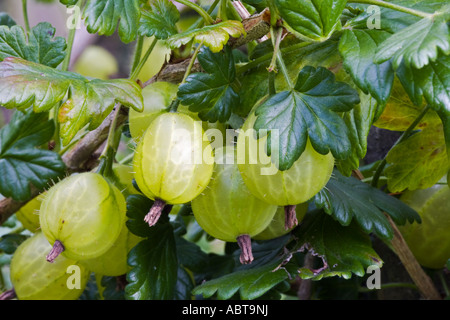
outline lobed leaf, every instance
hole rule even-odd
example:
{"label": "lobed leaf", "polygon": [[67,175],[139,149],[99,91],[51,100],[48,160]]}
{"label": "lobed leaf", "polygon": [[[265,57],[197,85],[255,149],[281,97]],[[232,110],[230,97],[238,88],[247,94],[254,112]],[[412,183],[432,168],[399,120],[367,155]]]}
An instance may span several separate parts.
{"label": "lobed leaf", "polygon": [[60,37],[54,37],[55,33],[55,29],[48,22],[42,22],[32,28],[28,38],[21,26],[16,25],[10,26],[4,25],[0,25],[0,61],[4,60],[7,57],[16,57],[55,68],[64,60],[66,53],[66,42],[64,38]]}
{"label": "lobed leaf", "polygon": [[140,0],[104,0],[100,1],[96,0],[88,0],[85,7],[83,14],[85,21],[86,28],[89,33],[96,33],[99,35],[111,36],[116,30],[118,27],[118,33],[121,40],[125,43],[130,43],[136,38],[140,19]]}
{"label": "lobed leaf", "polygon": [[[283,91],[271,96],[259,106],[256,109],[255,113],[257,117],[254,127],[257,131],[261,129],[278,130],[279,134],[279,170],[288,170],[305,149],[308,136],[316,152],[323,154],[331,152],[336,159],[345,159],[351,153],[351,144],[347,127],[338,112],[343,112],[351,110],[355,104],[360,102],[358,92],[349,85],[343,82],[337,82],[333,73],[325,68],[321,67],[315,68],[306,65],[299,73],[295,87],[289,91]],[[272,150],[268,145],[268,155]]]}
{"label": "lobed leaf", "polygon": [[440,49],[446,55],[450,54],[450,36],[446,20],[441,16],[429,18],[425,18],[409,26],[394,34],[386,40],[380,45],[374,58],[374,63],[382,63],[392,58],[392,65],[396,70],[404,60],[405,66],[412,66],[419,69],[436,60]]}
{"label": "lobed leaf", "polygon": [[286,29],[301,39],[309,41],[325,41],[337,30],[341,27],[340,18],[347,2],[346,0],[275,0],[275,3]]}
{"label": "lobed leaf", "polygon": [[251,269],[237,271],[227,275],[206,282],[194,288],[193,294],[201,295],[205,298],[209,298],[216,294],[218,300],[226,300],[231,298],[237,293],[239,293],[241,299],[248,300],[256,299],[285,280],[290,277],[290,272],[295,274],[295,269],[290,265],[285,268],[276,269],[277,265],[276,263],[266,264],[266,265]]}
{"label": "lobed leaf", "polygon": [[325,212],[333,216],[338,222],[344,226],[348,226],[354,218],[361,228],[367,233],[373,232],[381,238],[388,239],[392,238],[393,232],[388,219],[384,216],[384,212],[391,216],[395,223],[402,225],[409,221],[410,223],[421,220],[417,212],[396,198],[357,179],[352,177],[345,177],[336,170],[334,170],[333,174],[326,186],[315,197],[315,203],[320,208],[324,208]]}
{"label": "lobed leaf", "polygon": [[364,93],[372,95],[380,105],[384,106],[389,98],[393,84],[394,76],[394,72],[390,60],[380,64],[375,64],[373,61],[375,53],[379,45],[390,36],[390,33],[378,30],[345,30],[340,40],[339,47],[339,51],[343,57],[343,63],[345,68],[349,73],[355,83]]}
{"label": "lobed leaf", "polygon": [[304,218],[300,226],[294,230],[294,234],[297,238],[297,245],[290,250],[309,251],[314,255],[322,259],[323,266],[313,270],[303,267],[299,269],[299,276],[303,279],[310,279],[319,280],[326,277],[340,276],[346,279],[351,278],[352,274],[362,277],[365,273],[366,268],[374,265],[380,268],[383,263],[381,259],[373,249],[371,241],[368,235],[363,233],[359,227],[354,223],[344,227],[330,216],[319,210],[309,212]]}
{"label": "lobed leaf", "polygon": [[202,48],[198,56],[198,61],[206,73],[194,73],[189,75],[184,83],[180,85],[177,94],[182,104],[189,106],[189,109],[194,112],[199,112],[199,117],[210,122],[217,122],[215,121],[225,122],[229,119],[232,113],[239,104],[239,97],[232,86],[236,76],[234,60],[231,49],[228,46],[223,52],[214,53],[207,48]]}
{"label": "lobed leaf", "polygon": [[175,292],[175,287],[177,280],[178,265],[176,251],[176,246],[172,227],[166,216],[156,225],[152,227],[147,237],[139,243],[129,252],[128,259],[128,264],[132,267],[127,276],[128,285],[125,288],[125,294],[127,299],[138,300],[162,300],[173,299]]}
{"label": "lobed leaf", "polygon": [[31,185],[42,191],[44,188],[48,187],[51,181],[61,177],[65,171],[65,166],[61,158],[57,153],[47,150],[37,148],[46,143],[52,138],[54,130],[54,122],[48,120],[48,114],[44,113],[35,114],[29,109],[24,115],[19,111],[15,112],[10,122],[0,130],[0,193],[17,201],[25,201],[30,199],[31,195]]}
{"label": "lobed leaf", "polygon": [[152,0],[141,10],[141,15],[139,29],[139,34],[149,37],[154,36],[158,39],[165,39],[178,33],[176,24],[180,17],[180,14],[176,6],[171,2],[167,0]]}
{"label": "lobed leaf", "polygon": [[24,109],[32,106],[36,112],[48,111],[57,103],[63,101],[67,95],[67,100],[62,104],[59,110],[58,119],[61,124],[61,135],[63,143],[67,144],[84,126],[89,125],[89,129],[95,129],[111,111],[116,103],[120,103],[126,106],[131,107],[139,111],[143,109],[143,100],[140,87],[133,81],[126,79],[101,80],[97,79],[89,80],[75,73],[58,70],[18,58],[9,57],[0,63],[0,104],[7,108],[13,108]]}

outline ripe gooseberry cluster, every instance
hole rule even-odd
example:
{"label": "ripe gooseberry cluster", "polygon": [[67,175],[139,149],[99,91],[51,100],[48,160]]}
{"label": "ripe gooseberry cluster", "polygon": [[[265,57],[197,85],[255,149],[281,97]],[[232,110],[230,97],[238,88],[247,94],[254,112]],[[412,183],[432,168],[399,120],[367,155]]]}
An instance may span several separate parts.
{"label": "ripe gooseberry cluster", "polygon": [[[132,181],[131,167],[115,163],[112,170],[119,179],[116,186],[97,173],[89,172],[72,175],[64,179],[28,203],[16,213],[17,219],[33,234],[17,248],[13,256],[10,268],[10,275],[14,296],[21,300],[71,300],[78,299],[86,287],[90,274],[94,272],[96,276],[119,276],[128,273],[127,254],[141,239],[130,232],[126,226],[125,212],[126,210],[125,195],[138,192],[128,183]],[[76,270],[78,278],[75,285],[70,287],[71,270]]]}
{"label": "ripe gooseberry cluster", "polygon": [[[142,115],[130,118],[131,132],[140,132],[133,137],[137,143],[133,165],[136,183],[143,194],[155,202],[145,218],[150,227],[156,224],[165,206],[191,202],[193,214],[199,225],[212,237],[229,242],[237,242],[241,249],[240,263],[250,263],[253,259],[250,239],[264,232],[260,239],[275,238],[286,233],[298,224],[298,216],[302,217],[307,207],[306,202],[324,187],[330,178],[335,161],[331,154],[323,155],[317,153],[309,143],[301,156],[288,171],[279,171],[269,157],[255,162],[239,161],[238,151],[243,151],[244,159],[258,159],[258,150],[249,147],[256,139],[258,145],[263,146],[266,142],[266,137],[258,139],[253,135],[238,133],[237,146],[223,144],[214,148],[205,130],[205,123],[198,120],[198,116],[181,107],[175,112],[167,104],[165,107],[147,108]],[[161,85],[150,89],[153,96],[175,96],[176,88]],[[252,129],[256,117],[253,111],[246,120],[241,131]],[[272,167],[273,174],[261,174],[263,168]],[[283,222],[280,227],[280,209]]]}
{"label": "ripe gooseberry cluster", "polygon": [[[128,271],[127,254],[141,239],[129,232],[125,222],[126,204],[124,193],[138,193],[131,183],[134,177],[140,193],[153,200],[154,204],[144,219],[150,227],[157,223],[164,207],[191,203],[193,215],[204,231],[214,238],[228,242],[237,242],[241,250],[240,261],[244,265],[253,262],[251,239],[266,240],[280,237],[294,228],[307,211],[307,201],[323,187],[331,176],[334,160],[331,154],[325,155],[318,154],[309,143],[301,156],[288,171],[278,171],[267,155],[261,160],[262,153],[248,146],[255,142],[261,146],[266,144],[266,136],[258,139],[255,135],[243,134],[246,129],[252,129],[256,117],[252,112],[246,120],[234,144],[224,144],[214,147],[207,133],[210,128],[225,131],[224,124],[201,122],[199,116],[181,105],[175,111],[168,107],[176,97],[177,86],[159,82],[143,88],[145,109],[142,114],[136,114],[132,111],[129,118],[130,132],[137,145],[132,167],[115,166],[114,171],[123,183],[113,184],[99,173],[85,172],[68,176],[45,192],[44,196],[32,202],[38,209],[24,208],[18,215],[23,223],[35,234],[17,250],[11,268],[11,276],[17,298],[22,299],[77,299],[83,290],[67,292],[68,288],[64,285],[67,265],[76,265],[86,274],[113,276],[123,275]],[[27,261],[33,261],[32,268],[44,274],[53,274],[42,281],[33,282],[33,272],[25,272]],[[240,162],[239,151],[243,151],[245,159],[257,159],[257,162]],[[267,166],[274,172],[268,175],[260,174]],[[25,218],[25,212],[32,212],[34,219]]]}

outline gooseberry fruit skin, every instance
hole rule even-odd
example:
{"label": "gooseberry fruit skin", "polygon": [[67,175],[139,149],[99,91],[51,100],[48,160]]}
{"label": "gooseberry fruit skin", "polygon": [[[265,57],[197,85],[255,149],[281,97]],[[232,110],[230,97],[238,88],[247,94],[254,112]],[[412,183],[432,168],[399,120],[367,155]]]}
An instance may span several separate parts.
{"label": "gooseberry fruit skin", "polygon": [[[142,89],[142,93],[144,102],[144,108],[143,112],[140,112],[130,109],[129,114],[129,125],[131,137],[138,143],[153,120],[160,115],[166,112],[172,101],[177,97],[178,85],[168,82],[159,81],[148,85]],[[177,112],[185,114],[202,123],[203,130],[214,129],[220,130],[221,134],[225,136],[225,125],[219,122],[213,123],[203,121],[199,118],[198,113],[190,111],[188,107],[180,104],[177,109]]]}
{"label": "gooseberry fruit skin", "polygon": [[[272,220],[268,226],[260,233],[252,237],[255,240],[269,240],[274,239],[280,237],[289,233],[294,228],[285,229],[285,212],[284,207],[278,207],[278,208]],[[305,215],[308,209],[308,203],[303,203],[296,205],[295,212],[296,210],[296,216],[298,221],[301,221]]]}
{"label": "gooseberry fruit skin", "polygon": [[[52,264],[47,262],[45,256],[52,247],[42,232],[38,231],[19,246],[12,257],[10,268],[10,278],[16,294],[19,300],[75,300],[80,297],[89,279],[90,272],[76,261],[61,257]],[[68,268],[72,266],[79,267],[79,288],[68,288],[67,283],[68,279],[72,274]]]}
{"label": "gooseberry fruit skin", "polygon": [[442,269],[450,256],[450,189],[447,185],[438,184],[430,188],[413,190],[407,190],[401,195],[400,200],[407,204],[412,208],[417,211],[421,218],[421,223],[414,222],[399,226],[401,232],[411,251],[421,265],[433,269]]}
{"label": "gooseberry fruit skin", "polygon": [[40,228],[39,217],[39,212],[42,201],[46,194],[44,193],[37,196],[31,200],[27,203],[21,209],[16,212],[16,218],[20,221],[24,228],[34,233]]}
{"label": "gooseberry fruit skin", "polygon": [[242,235],[247,235],[251,237],[258,234],[264,230],[272,220],[278,207],[269,204],[253,196],[246,186],[237,167],[234,147],[228,146],[227,148],[216,148],[216,155],[223,154],[223,161],[216,162],[214,173],[208,188],[191,202],[192,211],[198,223],[206,233],[215,238],[228,242],[236,242],[238,237]]}
{"label": "gooseberry fruit skin", "polygon": [[181,204],[189,202],[197,196],[205,189],[209,182],[213,172],[214,165],[211,145],[203,139],[203,130],[201,124],[185,114],[168,112],[158,116],[150,125],[138,146],[133,161],[134,177],[141,192],[153,200],[159,199],[168,204]]}
{"label": "gooseberry fruit skin", "polygon": [[129,251],[143,239],[130,232],[124,221],[121,232],[118,238],[109,250],[100,256],[92,259],[80,260],[80,264],[84,266],[89,270],[97,274],[105,276],[118,276],[126,274],[129,270],[129,268],[127,261]]}
{"label": "gooseberry fruit skin", "polygon": [[47,191],[47,195],[42,203],[40,213],[40,222],[41,228],[47,239],[53,246],[57,240],[64,246],[63,255],[67,258],[75,260],[91,259],[99,256],[106,252],[113,244],[120,234],[126,211],[125,198],[118,189],[107,181],[99,174],[91,172],[87,172],[67,177]]}
{"label": "gooseberry fruit skin", "polygon": [[144,104],[144,109],[141,113],[132,109],[129,110],[129,123],[130,133],[133,139],[139,141],[153,120],[158,116],[165,112],[168,107],[177,94],[178,86],[175,84],[167,82],[158,81],[148,85],[142,89],[142,92]]}
{"label": "gooseberry fruit skin", "polygon": [[[255,148],[251,148],[248,146],[255,145],[259,147],[266,146],[267,135],[257,140],[252,129],[256,120],[256,116],[253,110],[244,123],[238,137],[237,145],[239,157],[238,162],[238,166],[244,181],[251,192],[257,197],[271,204],[280,206],[295,205],[308,201],[324,187],[331,177],[334,166],[334,158],[331,153],[323,155],[315,151],[308,139],[305,149],[301,155],[288,170],[282,171],[278,170],[267,155],[264,150],[260,151]],[[271,174],[262,174],[265,170]]]}

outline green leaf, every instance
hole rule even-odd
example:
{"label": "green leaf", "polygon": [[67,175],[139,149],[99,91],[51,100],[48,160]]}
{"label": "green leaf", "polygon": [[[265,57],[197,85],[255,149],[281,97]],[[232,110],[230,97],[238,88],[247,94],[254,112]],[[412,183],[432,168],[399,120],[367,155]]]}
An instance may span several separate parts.
{"label": "green leaf", "polygon": [[232,86],[236,76],[233,56],[230,48],[227,46],[224,52],[214,53],[207,48],[201,48],[200,52],[198,55],[198,60],[203,69],[207,73],[194,73],[189,75],[186,79],[185,83],[179,86],[178,93],[178,97],[183,105],[187,105],[192,112],[199,112],[200,119],[215,123],[216,121],[225,122],[230,118],[231,114],[239,104],[239,97]]}
{"label": "green leaf", "polygon": [[347,0],[275,0],[276,6],[283,20],[283,24],[287,30],[302,39],[309,41],[323,41],[327,39],[332,35],[334,31],[340,29],[341,25],[340,21],[340,17],[346,5]]}
{"label": "green leaf", "polygon": [[348,226],[354,218],[361,228],[367,233],[374,233],[381,238],[387,239],[391,239],[393,235],[392,229],[388,220],[383,213],[384,212],[391,216],[395,223],[399,225],[405,224],[407,222],[420,221],[420,217],[417,212],[396,198],[377,189],[352,177],[345,177],[336,170],[334,170],[333,174],[326,186],[315,197],[315,203],[320,208],[324,208],[325,212],[333,216],[338,222],[344,226]]}
{"label": "green leaf", "polygon": [[419,69],[437,59],[440,49],[446,55],[450,54],[450,36],[446,20],[440,15],[431,18],[425,18],[405,28],[391,36],[380,45],[374,58],[375,63],[381,63],[391,59],[394,69],[398,68],[402,61],[408,66],[412,66]]}
{"label": "green leaf", "polygon": [[17,24],[16,23],[8,14],[4,12],[0,12],[0,26],[4,26],[11,27]]}
{"label": "green leaf", "polygon": [[58,119],[61,124],[60,134],[64,144],[68,144],[71,140],[85,125],[89,125],[90,130],[97,128],[112,110],[115,104],[119,102],[125,106],[134,108],[139,111],[143,109],[143,100],[140,87],[133,81],[126,79],[101,80],[97,79],[90,80],[75,73],[58,70],[18,58],[9,57],[0,63],[0,104],[7,108],[16,108],[23,109],[33,106],[35,112],[49,111],[57,103],[68,97],[59,109]]}
{"label": "green leaf", "polygon": [[162,216],[156,225],[150,228],[146,239],[137,244],[129,253],[128,258],[128,263],[132,269],[128,272],[127,277],[128,284],[125,289],[125,294],[127,299],[138,300],[166,300],[174,298],[175,290],[177,279],[178,266],[175,239],[172,227],[167,216]]}
{"label": "green leaf", "polygon": [[387,32],[378,30],[345,30],[341,38],[339,45],[339,50],[344,60],[344,67],[350,73],[355,84],[366,94],[370,93],[377,101],[381,105],[385,105],[390,95],[394,78],[394,72],[390,60],[380,64],[375,64],[373,61],[376,50],[379,44],[385,40],[391,35]]}
{"label": "green leaf", "polygon": [[10,27],[6,25],[0,25],[0,61],[4,60],[7,57],[18,57],[33,62],[42,64],[51,67],[56,67],[64,60],[66,53],[66,42],[64,38],[60,37],[54,37],[55,33],[55,29],[48,22],[42,22],[32,28],[27,40],[25,32],[21,26],[15,25]]}
{"label": "green leaf", "polygon": [[186,44],[192,40],[196,43],[202,43],[215,53],[221,51],[228,41],[230,36],[236,38],[246,34],[245,30],[241,22],[236,20],[228,20],[213,25],[209,25],[198,29],[189,30],[179,34],[174,35],[167,39],[166,42],[171,49],[175,49]]}
{"label": "green leaf", "polygon": [[[349,156],[351,149],[348,130],[342,118],[338,113],[351,110],[355,104],[360,102],[358,92],[346,83],[336,82],[334,74],[325,68],[321,67],[315,68],[308,66],[300,70],[294,90],[280,92],[271,96],[258,107],[255,112],[257,117],[254,127],[257,131],[261,129],[278,130],[279,134],[279,170],[288,170],[305,149],[308,136],[316,152],[323,154],[332,153],[336,159],[344,159]],[[272,148],[268,145],[268,155]]]}
{"label": "green leaf", "polygon": [[293,231],[297,239],[298,244],[291,249],[292,253],[296,250],[302,252],[306,250],[322,259],[323,266],[315,270],[311,270],[305,267],[299,269],[299,276],[303,279],[310,279],[319,280],[325,277],[339,276],[347,279],[351,278],[352,274],[362,277],[365,273],[366,268],[373,265],[381,267],[383,263],[381,259],[372,247],[370,237],[362,232],[360,228],[354,223],[344,227],[330,216],[319,210],[308,212],[299,227]]}
{"label": "green leaf", "polygon": [[190,300],[192,299],[192,295],[191,293],[194,287],[193,279],[187,270],[181,266],[178,266],[177,280],[176,283],[174,295],[174,300]]}
{"label": "green leaf", "polygon": [[197,295],[201,295],[205,298],[209,298],[216,294],[218,300],[226,300],[231,298],[237,293],[239,293],[241,300],[251,300],[260,297],[274,287],[290,277],[290,274],[295,274],[295,268],[290,264],[282,268],[276,269],[278,265],[278,262],[251,269],[238,271],[206,282],[193,289],[193,294]]}
{"label": "green leaf", "polygon": [[165,39],[178,33],[176,24],[180,17],[180,14],[176,6],[171,2],[167,0],[151,0],[147,6],[141,11],[141,14],[139,30],[139,34],[149,37],[154,36],[158,39]]}
{"label": "green leaf", "polygon": [[360,94],[361,103],[357,105],[351,110],[344,114],[344,120],[349,131],[349,135],[352,146],[352,153],[347,159],[338,161],[336,164],[340,172],[346,176],[350,176],[353,170],[358,169],[360,164],[360,160],[364,158],[367,152],[367,139],[374,120],[376,118],[380,108],[374,98],[373,99],[370,95]]}
{"label": "green leaf", "polygon": [[118,26],[118,33],[121,40],[125,43],[130,43],[136,38],[140,19],[140,0],[104,0],[100,1],[96,0],[88,0],[85,8],[83,14],[85,21],[86,28],[89,33],[96,33],[99,35],[110,36],[115,32]]}
{"label": "green leaf", "polygon": [[389,151],[386,158],[388,165],[385,170],[385,174],[387,178],[388,188],[391,192],[400,192],[406,189],[412,190],[429,188],[436,184],[450,169],[450,163],[447,157],[445,141],[442,126],[436,127],[428,127],[421,131],[414,134],[406,140],[395,146]]}
{"label": "green leaf", "polygon": [[36,148],[46,143],[52,138],[54,130],[54,122],[48,119],[48,114],[44,113],[36,114],[30,111],[24,114],[17,110],[8,124],[0,130],[0,193],[15,200],[22,201],[30,200],[31,195],[30,184],[41,190],[48,187],[51,180],[55,180],[63,175],[66,167],[57,153],[47,150]]}
{"label": "green leaf", "polygon": [[102,296],[104,300],[124,300],[125,298],[124,291],[122,290],[118,290],[118,281],[117,277],[107,276],[102,276],[100,284],[104,289],[102,293]]}
{"label": "green leaf", "polygon": [[20,245],[22,243],[26,240],[29,236],[21,234],[10,233],[10,234],[3,235],[0,239],[0,252],[3,252],[7,254],[13,254]]}
{"label": "green leaf", "polygon": [[[319,43],[312,43],[307,45],[289,33],[281,42],[280,47],[286,67],[288,71],[290,79],[296,80],[300,70],[305,66],[324,67],[334,70],[341,65],[341,58],[337,49],[337,41],[332,39]],[[240,103],[239,115],[246,117],[255,104],[255,103],[268,94],[268,73],[267,68],[271,61],[273,54],[273,47],[270,39],[259,44],[252,52],[250,59],[255,60],[262,57],[267,57],[258,66],[239,76],[240,82],[246,84],[241,87],[239,94],[241,102]],[[278,72],[275,76],[275,87],[277,92],[287,90],[288,86],[282,73]]]}

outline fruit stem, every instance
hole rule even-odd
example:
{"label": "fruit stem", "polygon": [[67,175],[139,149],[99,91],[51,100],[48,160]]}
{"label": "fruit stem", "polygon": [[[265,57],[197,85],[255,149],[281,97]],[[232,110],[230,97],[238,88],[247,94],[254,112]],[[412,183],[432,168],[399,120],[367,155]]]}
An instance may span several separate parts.
{"label": "fruit stem", "polygon": [[298,221],[296,215],[296,205],[288,205],[284,207],[285,215],[285,230],[289,230],[295,227],[298,223]]}
{"label": "fruit stem", "polygon": [[254,259],[254,258],[252,254],[251,239],[249,235],[245,234],[237,237],[237,242],[241,250],[240,259],[241,264],[250,264]]}
{"label": "fruit stem", "polygon": [[155,225],[159,219],[163,210],[166,205],[166,202],[160,199],[155,199],[155,200],[150,210],[146,216],[144,217],[144,221],[148,223],[150,227]]}
{"label": "fruit stem", "polygon": [[11,289],[6,291],[1,294],[0,295],[0,301],[11,300],[17,297],[16,293],[14,289]]}
{"label": "fruit stem", "polygon": [[53,263],[54,261],[65,249],[62,243],[58,240],[56,240],[51,250],[47,256],[46,258],[48,262]]}

